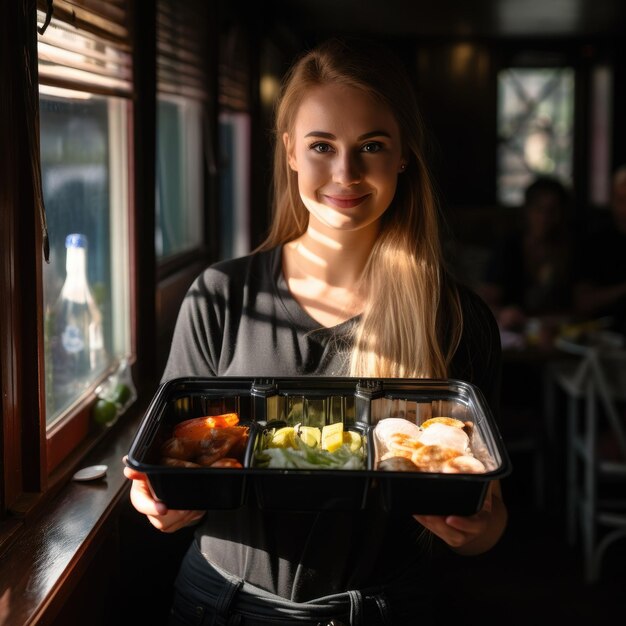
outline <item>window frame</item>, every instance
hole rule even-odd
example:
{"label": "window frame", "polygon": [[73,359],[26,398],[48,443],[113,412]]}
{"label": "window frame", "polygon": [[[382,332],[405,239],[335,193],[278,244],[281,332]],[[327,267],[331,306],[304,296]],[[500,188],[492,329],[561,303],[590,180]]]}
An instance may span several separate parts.
{"label": "window frame", "polygon": [[[502,75],[504,72],[511,73],[517,71],[518,75],[507,80],[518,80],[519,89],[524,91],[524,86],[521,82],[523,78],[518,72],[536,72],[546,70],[551,71],[555,74],[545,81],[542,90],[558,81],[562,81],[563,72],[570,72],[573,86],[571,93],[571,102],[573,113],[571,121],[571,127],[572,143],[570,151],[570,179],[563,179],[564,184],[570,186],[575,163],[574,144],[575,119],[577,114],[575,93],[577,76],[576,68],[570,65],[556,64],[544,64],[540,63],[536,65],[526,66],[514,64],[500,69],[495,77],[498,84],[498,103],[497,110],[498,136],[496,170],[496,196],[498,204],[507,207],[513,207],[520,206],[523,202],[523,190],[528,183],[525,183],[519,191],[520,198],[519,202],[508,202],[503,200],[503,190],[499,188],[501,178],[505,172],[500,167],[502,158],[501,151],[506,150],[513,151],[509,144],[514,143],[517,137],[516,132],[509,136],[503,136],[500,129],[501,113],[500,105],[503,87]],[[529,167],[529,183],[537,176],[556,175],[551,173],[536,170],[532,171]],[[539,100],[533,102],[533,107],[527,110],[531,112],[530,118],[534,116],[534,109],[547,100],[546,94],[542,94]],[[524,157],[525,165],[530,166]],[[517,98],[522,99],[519,93]],[[557,178],[563,178],[557,174]],[[505,173],[510,175],[510,171]]]}
{"label": "window frame", "polygon": [[[43,373],[39,366],[43,355],[39,345],[43,320],[41,268],[42,256],[42,234],[38,224],[36,193],[38,182],[33,178],[32,151],[35,135],[33,120],[28,118],[35,105],[33,89],[28,89],[36,75],[36,9],[21,1],[11,8],[12,15],[3,22],[2,37],[7,53],[1,55],[0,71],[6,79],[7,97],[2,99],[0,115],[3,163],[8,165],[0,169],[1,198],[0,203],[0,251],[1,259],[0,290],[9,296],[4,298],[0,318],[0,362],[2,393],[3,465],[2,510],[22,511],[28,507],[29,494],[45,489],[47,481],[45,473],[45,441],[42,430],[43,398],[41,393],[29,393],[27,388],[43,389]],[[19,24],[20,28],[6,28],[5,24]],[[29,457],[38,459],[37,463],[27,463]],[[26,58],[20,60],[20,51]],[[27,107],[23,105],[25,95]]]}
{"label": "window frame", "polygon": [[[0,69],[7,78],[8,92],[0,110],[3,162],[11,165],[0,172],[0,203],[1,209],[0,259],[3,270],[0,274],[0,289],[7,294],[0,317],[0,382],[2,393],[0,404],[3,447],[0,513],[1,527],[6,526],[13,517],[18,525],[21,518],[30,516],[64,484],[84,456],[116,428],[107,431],[91,427],[91,409],[96,400],[95,394],[87,394],[56,424],[47,431],[45,415],[45,387],[43,328],[43,290],[44,234],[37,196],[40,191],[38,110],[39,100],[37,61],[37,6],[23,0],[11,7],[12,14],[1,29],[3,42],[8,54],[3,54]],[[129,290],[131,325],[130,347],[134,373],[140,397],[145,396],[143,379],[152,380],[150,346],[154,341],[138,337],[136,319],[143,308],[142,325],[146,336],[154,326],[150,321],[150,307],[145,307],[138,293],[138,286],[149,272],[149,263],[140,271],[133,271],[139,264],[142,238],[137,236],[138,206],[143,203],[137,197],[135,148],[141,127],[133,123],[137,110],[146,98],[141,89],[135,87],[129,96],[128,195],[130,278]],[[0,530],[0,543],[8,537]],[[142,28],[147,20],[142,14]]]}
{"label": "window frame", "polygon": [[[174,0],[156,0],[155,5],[154,61],[155,65],[155,121],[154,125],[155,195],[157,182],[156,161],[156,144],[158,132],[158,96],[172,96],[197,102],[202,107],[204,126],[202,130],[204,179],[201,207],[204,212],[202,220],[202,240],[199,245],[161,257],[156,256],[156,269],[159,282],[182,281],[180,285],[191,282],[193,269],[217,258],[214,252],[220,241],[212,235],[215,223],[211,216],[211,207],[215,205],[216,171],[216,125],[215,104],[217,89],[217,72],[211,73],[211,68],[216,66],[218,32],[216,8],[212,2],[206,5],[200,0],[192,0],[186,5],[178,6]],[[164,303],[165,308],[160,307],[162,300],[157,292],[158,314],[171,321],[174,312],[171,306]],[[177,310],[183,295],[179,293],[172,301]],[[208,36],[202,37],[202,20],[205,20],[204,27]],[[199,63],[189,68],[192,57]],[[199,62],[204,56],[206,66],[201,66]],[[156,289],[162,291],[160,285]]]}
{"label": "window frame", "polygon": [[[542,39],[501,42],[496,59],[494,70],[494,77],[502,70],[519,67],[537,68],[546,67],[571,67],[574,72],[574,109],[573,132],[572,183],[573,210],[572,219],[583,221],[593,203],[591,196],[591,174],[589,170],[589,160],[592,156],[592,86],[593,74],[596,69],[606,65],[612,69],[614,90],[612,95],[613,113],[608,117],[611,127],[608,132],[612,137],[616,137],[620,119],[615,113],[618,96],[617,89],[617,70],[619,66],[615,57],[614,42],[597,37],[575,38],[557,45],[552,41]],[[615,147],[614,146],[608,155],[609,163],[615,163]],[[509,210],[510,206],[501,206],[505,210]],[[494,176],[498,175],[497,164]],[[494,196],[498,195],[494,186]]]}
{"label": "window frame", "polygon": [[[155,216],[156,94],[156,11],[147,11],[137,0],[129,0],[133,77],[128,134],[128,181],[131,362],[133,379],[139,396],[135,404],[110,429],[87,428],[95,394],[82,398],[68,418],[46,433],[45,409],[43,323],[43,287],[44,239],[37,198],[40,183],[39,166],[37,35],[37,5],[27,0],[18,0],[9,7],[0,28],[0,69],[8,87],[0,103],[0,153],[6,166],[0,169],[0,288],[4,294],[0,311],[0,411],[2,480],[0,484],[0,544],[13,541],[24,520],[35,516],[67,482],[86,457],[105,440],[115,442],[117,437],[126,437],[127,425],[135,422],[152,397],[159,382],[177,308],[189,283],[210,260],[209,249],[217,259],[216,185],[209,180],[205,197],[205,230],[202,248],[175,260],[166,267],[158,267],[154,243]],[[217,72],[214,56],[206,61],[210,73],[205,152],[215,153]],[[219,33],[215,10],[212,6],[207,27],[209,42]]]}
{"label": "window frame", "polygon": [[[45,461],[42,470],[47,477],[52,474],[76,453],[80,454],[89,442],[100,439],[100,434],[94,426],[91,416],[91,412],[97,400],[94,391],[98,384],[113,372],[112,368],[100,375],[78,399],[74,405],[62,413],[58,421],[47,427],[45,401],[40,411],[44,429],[45,445]],[[126,103],[126,152],[124,156],[129,178],[133,177],[134,165],[130,135],[135,112],[132,107],[133,97],[133,73],[127,79],[130,88],[128,92],[121,91],[115,84],[109,88],[78,79],[71,83],[62,77],[58,79],[54,76],[45,76],[40,80],[38,72],[32,84],[38,85],[29,96],[36,99],[36,106],[32,109],[37,121],[37,127],[40,131],[39,102],[40,104],[39,85],[44,84],[56,87],[68,87],[96,95],[113,96],[123,99]],[[74,24],[78,30],[82,27],[85,33],[98,35],[100,28],[99,22],[100,16],[96,13],[84,14],[67,16],[61,9],[60,19],[71,28]],[[134,322],[132,318],[134,288],[130,280],[128,287],[131,306],[129,312],[130,322],[129,352],[126,356],[131,364],[135,362],[137,353],[134,338]],[[126,190],[126,218],[129,234],[131,218],[134,212],[134,205],[130,184]],[[40,176],[41,166],[39,154],[39,135],[36,140],[38,148],[32,157],[35,178]],[[128,39],[113,46],[130,47],[129,55],[132,64],[133,55],[132,36],[129,23],[125,23],[128,28]],[[130,8],[128,4],[120,10],[131,19]],[[45,377],[45,365],[40,356],[40,375]],[[38,325],[38,334],[41,338],[41,349],[43,349],[43,327]],[[133,254],[133,243],[129,240],[129,259]],[[39,64],[39,42],[36,42],[36,58]],[[42,291],[43,287],[41,279],[37,286],[38,293]],[[43,43],[46,39],[46,33],[39,31]],[[110,5],[109,10],[115,11],[117,7]],[[44,263],[46,259],[40,258],[40,263]],[[39,296],[43,300],[43,295]]]}

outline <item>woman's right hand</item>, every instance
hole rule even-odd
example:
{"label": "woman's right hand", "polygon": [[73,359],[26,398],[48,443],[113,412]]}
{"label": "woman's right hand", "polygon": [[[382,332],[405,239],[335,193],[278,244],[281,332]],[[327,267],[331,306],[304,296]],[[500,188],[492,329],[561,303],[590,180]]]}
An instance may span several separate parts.
{"label": "woman's right hand", "polygon": [[163,532],[171,533],[196,523],[205,515],[205,511],[171,510],[163,503],[154,499],[149,487],[146,474],[139,472],[128,467],[124,467],[124,475],[132,481],[130,496],[131,503],[137,511],[145,515],[153,526]]}

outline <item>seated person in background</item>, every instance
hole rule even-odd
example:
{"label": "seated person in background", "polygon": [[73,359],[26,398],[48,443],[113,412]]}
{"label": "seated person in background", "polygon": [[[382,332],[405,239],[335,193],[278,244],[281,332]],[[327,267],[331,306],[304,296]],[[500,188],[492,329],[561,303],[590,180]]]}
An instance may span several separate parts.
{"label": "seated person in background", "polygon": [[529,318],[557,316],[570,311],[572,304],[572,239],[570,230],[567,225],[569,194],[564,185],[555,178],[539,177],[525,191],[522,228],[516,230],[495,245],[478,291],[495,313],[501,331],[524,331]]}
{"label": "seated person in background", "polygon": [[574,291],[576,309],[578,313],[588,318],[607,316],[612,317],[612,329],[626,334],[626,163],[615,171],[612,181],[611,200],[611,221],[602,229],[589,235],[587,240],[583,241],[577,259],[576,277]]}

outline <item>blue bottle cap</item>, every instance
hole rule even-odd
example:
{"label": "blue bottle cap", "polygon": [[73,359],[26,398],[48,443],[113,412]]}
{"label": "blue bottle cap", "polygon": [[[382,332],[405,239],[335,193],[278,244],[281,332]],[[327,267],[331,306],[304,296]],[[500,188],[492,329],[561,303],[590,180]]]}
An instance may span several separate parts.
{"label": "blue bottle cap", "polygon": [[66,248],[86,248],[87,244],[87,237],[83,234],[78,234],[74,233],[76,234],[71,234],[67,235],[65,243]]}

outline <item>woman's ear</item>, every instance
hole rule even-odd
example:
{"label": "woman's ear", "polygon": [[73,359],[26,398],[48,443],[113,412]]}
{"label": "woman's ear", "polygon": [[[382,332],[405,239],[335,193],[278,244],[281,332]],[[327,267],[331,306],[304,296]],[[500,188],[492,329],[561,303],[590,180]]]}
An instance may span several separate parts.
{"label": "woman's ear", "polygon": [[282,137],[285,148],[286,153],[289,167],[294,171],[298,171],[297,166],[297,162],[294,156],[293,151],[293,146],[290,140],[289,135],[286,131]]}

